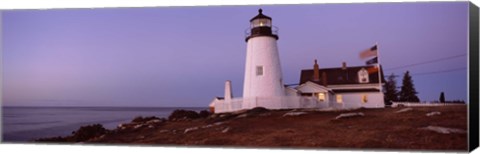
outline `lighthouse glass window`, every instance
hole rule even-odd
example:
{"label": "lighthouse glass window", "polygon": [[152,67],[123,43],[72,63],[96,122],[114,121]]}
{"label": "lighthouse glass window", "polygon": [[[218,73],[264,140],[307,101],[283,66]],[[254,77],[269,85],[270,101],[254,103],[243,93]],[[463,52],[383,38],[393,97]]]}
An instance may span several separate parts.
{"label": "lighthouse glass window", "polygon": [[266,26],[271,27],[271,20],[267,19],[255,19],[254,21],[253,19],[251,26],[252,28],[257,27],[261,27]]}

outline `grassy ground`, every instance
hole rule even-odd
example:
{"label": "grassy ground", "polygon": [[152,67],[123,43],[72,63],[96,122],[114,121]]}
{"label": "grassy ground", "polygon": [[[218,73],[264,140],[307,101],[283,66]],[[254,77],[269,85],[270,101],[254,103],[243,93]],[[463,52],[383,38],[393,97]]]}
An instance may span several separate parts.
{"label": "grassy ground", "polygon": [[[355,149],[359,148],[363,149],[410,150],[442,150],[463,151],[467,150],[467,133],[461,133],[443,134],[428,130],[420,129],[429,126],[439,126],[467,130],[467,108],[464,104],[456,106],[420,107],[414,107],[411,111],[400,113],[395,112],[404,108],[362,109],[347,111],[302,111],[307,114],[296,116],[282,116],[291,110],[282,110],[270,111],[254,114],[243,114],[225,115],[221,117],[217,115],[202,119],[177,121],[169,121],[138,128],[127,128],[115,130],[111,133],[86,141],[96,143],[171,145],[229,147],[281,148],[304,148]],[[337,120],[334,118],[340,114],[351,112],[363,112],[364,116],[346,118]],[[426,114],[435,111],[440,111],[441,115],[426,116]]]}

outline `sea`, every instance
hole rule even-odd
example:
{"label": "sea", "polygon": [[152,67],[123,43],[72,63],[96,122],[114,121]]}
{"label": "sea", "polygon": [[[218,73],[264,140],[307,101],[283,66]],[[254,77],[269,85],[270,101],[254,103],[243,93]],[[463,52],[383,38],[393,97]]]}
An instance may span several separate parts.
{"label": "sea", "polygon": [[63,136],[71,135],[72,132],[75,131],[82,126],[94,124],[101,124],[107,129],[114,129],[120,124],[129,122],[139,116],[155,116],[161,118],[166,118],[176,109],[192,110],[198,112],[208,108],[196,107],[117,107],[2,107],[2,142],[29,142],[39,138]]}

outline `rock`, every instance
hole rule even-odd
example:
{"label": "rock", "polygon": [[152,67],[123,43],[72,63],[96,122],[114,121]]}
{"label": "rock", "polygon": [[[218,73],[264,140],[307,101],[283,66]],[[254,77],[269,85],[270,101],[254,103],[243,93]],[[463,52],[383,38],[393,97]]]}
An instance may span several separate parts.
{"label": "rock", "polygon": [[161,130],[158,132],[163,133],[170,132],[167,130]]}
{"label": "rock", "polygon": [[246,113],[242,114],[236,117],[237,118],[244,118],[248,116],[248,115],[249,114]]}
{"label": "rock", "polygon": [[412,108],[403,108],[403,109],[396,111],[396,113],[400,113],[407,112],[413,110]]}
{"label": "rock", "polygon": [[429,116],[441,115],[441,112],[435,111],[436,112],[431,112],[426,114],[426,116],[430,117]]}
{"label": "rock", "polygon": [[456,133],[460,133],[462,134],[467,132],[464,130],[453,128],[449,128],[437,126],[427,126],[429,127],[420,128],[420,129],[433,131],[438,133],[445,134]]}
{"label": "rock", "polygon": [[185,134],[192,131],[199,129],[198,127],[191,127],[193,128],[189,128],[185,129],[184,134]]}
{"label": "rock", "polygon": [[225,122],[217,122],[212,125],[217,126],[223,124]]}
{"label": "rock", "polygon": [[155,119],[147,121],[146,124],[156,124],[165,122],[167,120],[165,118],[161,118],[159,119]]}
{"label": "rock", "polygon": [[352,117],[363,116],[365,115],[361,112],[357,112],[355,113],[345,113],[338,115],[335,119],[347,118]]}
{"label": "rock", "polygon": [[217,123],[207,125],[200,128],[209,128],[214,126],[218,126],[224,123],[225,122],[215,122]]}
{"label": "rock", "polygon": [[306,112],[287,112],[289,113],[285,113],[283,116],[283,117],[290,116],[297,116],[307,114]]}
{"label": "rock", "polygon": [[229,131],[230,127],[225,128],[223,131],[222,129],[222,133],[227,133]]}
{"label": "rock", "polygon": [[140,128],[144,125],[138,124],[140,125],[136,125],[132,128],[136,129]]}

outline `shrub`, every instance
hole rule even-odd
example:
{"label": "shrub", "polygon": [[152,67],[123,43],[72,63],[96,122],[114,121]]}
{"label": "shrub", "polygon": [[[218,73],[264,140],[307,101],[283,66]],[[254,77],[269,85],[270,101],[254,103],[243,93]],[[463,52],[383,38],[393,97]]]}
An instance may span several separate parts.
{"label": "shrub", "polygon": [[160,121],[160,118],[154,116],[146,117],[139,116],[135,118],[131,121],[134,123],[142,123],[147,122],[151,120],[159,119]]}
{"label": "shrub", "polygon": [[105,134],[108,131],[100,124],[95,124],[93,125],[89,125],[80,127],[77,131],[73,132],[72,131],[73,135],[72,137],[75,142],[78,142],[85,141],[91,138]]}
{"label": "shrub", "polygon": [[206,110],[202,110],[201,112],[200,110],[199,116],[202,118],[206,118],[212,114],[212,113]]}
{"label": "shrub", "polygon": [[173,120],[182,119],[195,119],[200,118],[200,116],[197,112],[189,110],[186,110],[178,109],[174,111],[173,111],[171,115],[168,118],[168,120],[173,121]]}

